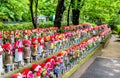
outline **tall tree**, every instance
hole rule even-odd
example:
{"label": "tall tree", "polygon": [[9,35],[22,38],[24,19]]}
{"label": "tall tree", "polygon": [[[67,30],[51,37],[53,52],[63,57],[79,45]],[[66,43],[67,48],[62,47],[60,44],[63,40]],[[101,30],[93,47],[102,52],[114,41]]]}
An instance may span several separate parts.
{"label": "tall tree", "polygon": [[65,10],[64,1],[66,0],[58,0],[58,4],[56,10],[55,18],[54,25],[55,26],[59,28],[61,27],[61,23],[63,14]]}
{"label": "tall tree", "polygon": [[68,8],[67,20],[67,26],[69,26],[69,22],[70,12],[71,4],[72,4],[74,0],[71,0]]}
{"label": "tall tree", "polygon": [[[32,20],[32,21],[34,28],[37,28],[37,12],[38,4],[38,0],[30,0],[30,9]],[[34,9],[33,8],[35,8],[35,12]],[[35,6],[34,4],[35,2]]]}
{"label": "tall tree", "polygon": [[112,28],[116,28],[114,27],[116,23],[117,24],[119,20],[119,16],[118,16],[117,12],[120,7],[120,1],[118,0],[105,0],[107,1],[103,0],[86,0],[85,4],[81,11],[81,14],[83,15],[80,15],[86,17],[83,19],[87,22],[96,23],[94,24],[100,25],[102,23],[108,23]]}
{"label": "tall tree", "polygon": [[74,0],[72,3],[72,22],[74,25],[78,25],[79,23],[80,11],[80,10],[84,5],[85,0]]}

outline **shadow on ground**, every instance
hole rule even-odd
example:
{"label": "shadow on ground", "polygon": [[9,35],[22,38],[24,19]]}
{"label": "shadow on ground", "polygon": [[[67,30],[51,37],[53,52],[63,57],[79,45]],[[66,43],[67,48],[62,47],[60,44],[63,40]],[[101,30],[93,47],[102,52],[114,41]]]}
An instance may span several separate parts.
{"label": "shadow on ground", "polygon": [[90,65],[86,71],[80,78],[120,78],[120,59],[115,59],[101,58],[96,58],[94,62]]}
{"label": "shadow on ground", "polygon": [[120,40],[116,40],[113,42],[120,42]]}

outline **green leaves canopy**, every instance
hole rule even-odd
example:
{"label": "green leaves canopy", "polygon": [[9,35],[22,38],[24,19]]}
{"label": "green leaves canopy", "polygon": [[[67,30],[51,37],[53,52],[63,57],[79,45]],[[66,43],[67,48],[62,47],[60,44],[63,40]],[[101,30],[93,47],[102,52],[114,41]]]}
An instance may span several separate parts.
{"label": "green leaves canopy", "polygon": [[[103,23],[115,24],[120,20],[120,15],[117,13],[120,8],[120,1],[118,0],[85,0],[85,3],[83,7],[79,6],[74,6],[75,8],[79,8],[81,13],[80,14],[80,21],[83,20],[87,22],[97,23],[96,22],[96,20],[101,19]],[[29,0],[9,0],[5,1],[7,0],[2,0],[0,3],[0,19],[7,19],[11,21],[24,21],[28,22],[31,21],[31,18],[29,6]],[[57,4],[57,0],[39,0],[38,7],[38,15],[44,15],[52,17],[54,14],[55,16],[55,12]],[[70,0],[65,0],[65,4],[66,10],[64,13],[64,18],[66,18],[67,14],[68,7],[70,3]],[[84,0],[81,0],[81,1],[80,5],[81,5]],[[76,4],[77,4],[77,0],[76,0]],[[63,20],[66,21],[66,19]]]}
{"label": "green leaves canopy", "polygon": [[97,19],[101,19],[103,23],[109,23],[111,20],[114,21],[117,19],[118,19],[118,13],[117,12],[120,8],[120,1],[118,0],[86,0],[84,7],[81,9],[81,19],[83,19],[89,22],[96,22]]}
{"label": "green leaves canopy", "polygon": [[[0,19],[9,19],[11,21],[23,21],[24,23],[24,21],[28,22],[31,21],[31,18],[29,6],[30,2],[29,4],[29,0],[23,0],[25,1],[21,0],[7,0],[9,1],[4,1],[0,2]],[[51,16],[55,14],[55,13],[57,2],[56,0],[39,0],[38,9],[38,15],[42,15]]]}

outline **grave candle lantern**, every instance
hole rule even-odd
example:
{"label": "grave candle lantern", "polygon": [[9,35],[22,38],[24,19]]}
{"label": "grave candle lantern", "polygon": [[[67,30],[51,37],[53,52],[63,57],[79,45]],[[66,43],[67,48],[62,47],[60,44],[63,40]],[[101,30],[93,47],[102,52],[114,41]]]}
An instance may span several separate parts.
{"label": "grave candle lantern", "polygon": [[9,72],[11,71],[11,66],[13,62],[13,60],[12,56],[13,58],[12,53],[13,55],[12,50],[12,45],[8,42],[3,45],[3,49],[5,53],[5,59],[4,63],[6,67],[6,71]]}
{"label": "grave candle lantern", "polygon": [[31,53],[31,48],[30,50],[31,42],[30,40],[23,40],[23,49],[24,55],[23,53],[24,56],[24,60],[27,62],[25,63],[30,63]]}
{"label": "grave candle lantern", "polygon": [[31,41],[32,43],[31,48],[32,46],[32,54],[33,60],[37,61],[38,59],[38,40],[35,38],[34,37]]}
{"label": "grave candle lantern", "polygon": [[3,72],[4,74],[3,63],[3,49],[1,45],[0,46],[0,77]]}
{"label": "grave candle lantern", "polygon": [[10,41],[12,45],[14,42],[14,32],[12,31],[10,31]]}
{"label": "grave candle lantern", "polygon": [[22,40],[18,39],[20,40],[18,40],[14,43],[15,53],[15,62],[19,63],[18,64],[18,67],[20,67],[23,61],[23,49]]}
{"label": "grave candle lantern", "polygon": [[3,43],[2,38],[3,40],[3,36],[1,32],[0,33],[0,45],[4,44]]}

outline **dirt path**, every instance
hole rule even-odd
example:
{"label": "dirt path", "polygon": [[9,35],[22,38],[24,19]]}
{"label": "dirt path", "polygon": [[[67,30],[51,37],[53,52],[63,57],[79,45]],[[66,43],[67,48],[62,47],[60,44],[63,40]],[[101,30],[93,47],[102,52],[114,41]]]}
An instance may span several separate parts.
{"label": "dirt path", "polygon": [[108,45],[106,48],[102,49],[102,55],[99,57],[103,57],[114,58],[120,58],[120,37],[119,39],[117,35],[112,35],[112,36]]}

